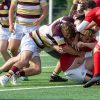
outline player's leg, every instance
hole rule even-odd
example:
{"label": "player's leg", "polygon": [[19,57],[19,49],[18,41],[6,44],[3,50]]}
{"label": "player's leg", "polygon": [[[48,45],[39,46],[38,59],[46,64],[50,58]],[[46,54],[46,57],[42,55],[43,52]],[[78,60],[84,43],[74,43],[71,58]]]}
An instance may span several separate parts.
{"label": "player's leg", "polygon": [[18,56],[10,58],[7,62],[3,63],[5,64],[1,66],[0,69],[0,73],[9,71],[9,70],[12,66],[13,64],[19,60],[20,60],[20,55],[18,55]]}
{"label": "player's leg", "polygon": [[[17,74],[12,76],[12,78],[11,78],[11,83],[12,85],[18,85],[20,83],[17,80],[18,77],[20,77],[22,79],[22,77],[33,76],[33,75],[36,75],[38,74],[41,73],[41,60],[40,60],[39,53],[38,52],[35,52],[35,54],[33,54],[32,59],[29,61],[29,65],[24,67],[24,69],[21,69],[16,73]],[[30,66],[29,66],[30,65]]]}
{"label": "player's leg", "polygon": [[18,51],[21,41],[21,40],[23,36],[23,27],[20,25],[15,23],[14,29],[15,29],[13,33],[11,35],[9,42],[9,49],[10,49],[13,56],[17,56],[18,55]]}
{"label": "player's leg", "polygon": [[86,69],[85,66],[85,61],[82,65],[78,66],[76,67],[78,68],[72,69],[67,71],[67,70],[64,72],[66,77],[71,80],[76,81],[80,83],[83,83],[89,81],[92,77],[91,72]]}
{"label": "player's leg", "polygon": [[[60,76],[59,75],[61,72],[61,68],[59,58],[60,58],[60,54],[56,51],[54,50],[48,51],[46,50],[47,53],[51,56],[57,59],[58,59],[58,60],[57,64],[52,73],[50,76],[50,80],[48,81],[53,82],[64,82],[68,80],[64,78],[63,78]],[[49,48],[49,50],[50,50],[50,49]]]}
{"label": "player's leg", "polygon": [[31,59],[30,63],[30,67],[26,68],[25,68],[21,70],[16,73],[19,77],[24,76],[31,76],[36,75],[41,73],[41,61],[39,56],[35,56],[35,57]]}
{"label": "player's leg", "polygon": [[[20,25],[24,28],[23,32],[24,34],[28,34],[34,30],[38,29],[38,27],[36,26],[28,26]],[[19,78],[23,81],[28,81],[28,77],[26,76],[22,76]]]}
{"label": "player's leg", "polygon": [[9,49],[10,49],[13,56],[17,56],[18,53],[18,49],[20,45],[21,40],[16,39],[12,39],[12,37],[9,42]]}
{"label": "player's leg", "polygon": [[8,45],[8,41],[10,34],[8,28],[6,28],[0,27],[1,31],[0,29],[0,52],[5,61],[7,61],[10,57],[9,53],[7,51]]}
{"label": "player's leg", "polygon": [[5,61],[7,61],[10,57],[10,55],[7,50],[8,46],[8,40],[0,40],[0,52]]}
{"label": "player's leg", "polygon": [[21,47],[20,60],[17,61],[12,67],[7,74],[1,77],[0,76],[0,81],[1,85],[5,85],[9,80],[13,74],[16,74],[16,72],[23,68],[25,66],[29,64],[29,60],[31,59],[33,53],[35,53],[35,51],[33,51],[38,49],[36,49],[37,47],[33,40],[32,41],[32,37],[31,39],[29,35],[25,35],[27,36],[24,36],[21,42]]}
{"label": "player's leg", "polygon": [[98,82],[100,82],[100,42],[98,42],[94,49],[94,77],[88,82],[82,87],[85,87],[86,88],[91,86]]}
{"label": "player's leg", "polygon": [[6,83],[7,85],[7,83],[10,79],[12,76],[13,75],[15,74],[26,65],[28,64],[30,59],[31,59],[32,55],[32,52],[30,51],[24,51],[21,53],[20,60],[15,63],[11,68],[6,75],[0,77],[0,82],[3,87]]}
{"label": "player's leg", "polygon": [[56,67],[55,67],[53,72],[50,77],[50,80],[48,81],[53,82],[66,82],[68,80],[64,78],[63,78],[60,76],[59,75],[61,71],[60,61],[58,60]]}
{"label": "player's leg", "polygon": [[85,65],[87,70],[88,70],[92,72],[93,72],[94,62],[93,61],[93,57],[88,57],[90,58],[87,58]]}

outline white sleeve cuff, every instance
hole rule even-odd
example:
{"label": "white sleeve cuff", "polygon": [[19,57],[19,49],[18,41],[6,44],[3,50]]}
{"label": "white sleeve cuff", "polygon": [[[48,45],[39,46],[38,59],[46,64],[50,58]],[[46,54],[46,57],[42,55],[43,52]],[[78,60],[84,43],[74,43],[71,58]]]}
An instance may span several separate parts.
{"label": "white sleeve cuff", "polygon": [[84,21],[77,27],[76,28],[78,32],[79,32],[83,31],[88,25],[90,23],[88,21]]}

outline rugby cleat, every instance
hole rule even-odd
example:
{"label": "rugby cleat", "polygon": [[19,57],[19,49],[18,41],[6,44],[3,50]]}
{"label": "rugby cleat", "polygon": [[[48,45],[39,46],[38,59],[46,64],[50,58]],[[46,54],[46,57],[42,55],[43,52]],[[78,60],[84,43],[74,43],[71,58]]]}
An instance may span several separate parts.
{"label": "rugby cleat", "polygon": [[19,78],[23,81],[28,81],[28,77],[26,76],[22,76]]}
{"label": "rugby cleat", "polygon": [[11,77],[9,77],[5,75],[1,76],[0,77],[0,84],[3,86],[5,86],[9,81]]}
{"label": "rugby cleat", "polygon": [[15,85],[20,85],[20,83],[18,83],[17,78],[18,77],[14,74],[15,75],[12,75],[10,80],[11,84],[17,86]]}
{"label": "rugby cleat", "polygon": [[50,78],[49,82],[65,82],[69,80],[67,79],[63,78],[58,75],[51,75]]}
{"label": "rugby cleat", "polygon": [[99,75],[95,75],[91,80],[86,83],[83,87],[86,88],[90,87],[98,82],[100,82],[100,73]]}

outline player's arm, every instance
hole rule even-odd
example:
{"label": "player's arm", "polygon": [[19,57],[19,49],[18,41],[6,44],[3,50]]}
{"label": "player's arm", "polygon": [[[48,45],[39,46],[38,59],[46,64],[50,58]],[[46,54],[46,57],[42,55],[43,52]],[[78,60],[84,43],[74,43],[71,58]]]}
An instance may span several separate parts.
{"label": "player's arm", "polygon": [[91,49],[93,49],[97,43],[98,42],[89,43],[85,43],[80,41],[80,42],[77,43],[77,47],[79,48],[83,47],[87,47]]}
{"label": "player's arm", "polygon": [[13,32],[14,28],[13,21],[14,23],[14,15],[16,10],[17,0],[12,0],[11,3],[9,11],[9,31],[12,32]]}
{"label": "player's arm", "polygon": [[[66,53],[68,53],[73,55],[82,56],[83,54],[83,52],[80,52],[76,50],[70,46],[66,43],[63,37],[56,36],[52,37],[54,38],[57,44],[56,47],[54,44],[53,48],[60,53],[63,53],[61,54]],[[60,52],[59,51],[60,48]]]}
{"label": "player's arm", "polygon": [[62,54],[66,53],[62,47],[57,45],[54,45],[53,48],[55,50],[59,53]]}
{"label": "player's arm", "polygon": [[52,47],[58,52],[61,54],[67,53],[70,54],[78,56],[83,56],[85,54],[82,52],[76,51],[76,50],[69,46],[65,45],[61,46],[55,45]]}
{"label": "player's arm", "polygon": [[78,56],[83,56],[84,54],[84,52],[81,52],[76,50],[70,46],[66,46],[68,45],[62,47],[62,48],[64,52],[70,54]]}
{"label": "player's arm", "polygon": [[93,20],[86,28],[87,29],[94,28],[92,27],[96,26],[96,24]]}
{"label": "player's arm", "polygon": [[48,6],[46,1],[44,0],[40,0],[40,5],[42,10],[42,14],[41,14],[40,18],[39,18],[34,22],[34,26],[35,24],[36,26],[42,24],[40,23],[44,21],[43,20],[47,17],[48,13]]}
{"label": "player's arm", "polygon": [[92,22],[95,15],[94,11],[92,11],[88,12],[85,16],[85,20],[76,28],[78,32],[81,32],[81,34],[83,30],[87,28],[90,23]]}
{"label": "player's arm", "polygon": [[76,29],[77,29],[77,31],[82,33],[82,32],[89,24],[89,22],[84,20]]}

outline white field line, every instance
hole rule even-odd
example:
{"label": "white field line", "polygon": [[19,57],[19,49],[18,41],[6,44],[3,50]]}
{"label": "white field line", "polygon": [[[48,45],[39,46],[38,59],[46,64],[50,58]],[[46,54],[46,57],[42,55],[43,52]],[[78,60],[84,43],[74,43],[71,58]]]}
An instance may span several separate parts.
{"label": "white field line", "polygon": [[43,56],[50,56],[47,54],[40,54],[41,58]]}
{"label": "white field line", "polygon": [[51,68],[55,68],[57,66],[44,66],[46,67],[41,67],[45,69]]}
{"label": "white field line", "polygon": [[65,88],[70,87],[79,87],[83,85],[68,85],[66,86],[51,86],[41,87],[37,87],[25,88],[19,88],[7,89],[1,89],[0,92],[7,91],[14,91],[17,90],[15,91],[24,90],[33,90],[46,89],[50,89],[59,88],[63,88],[67,87]]}

